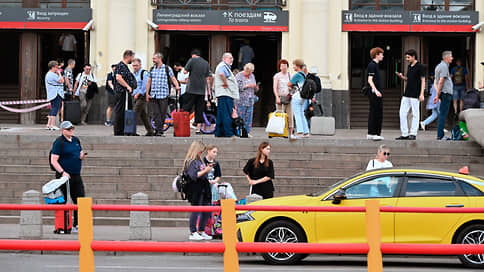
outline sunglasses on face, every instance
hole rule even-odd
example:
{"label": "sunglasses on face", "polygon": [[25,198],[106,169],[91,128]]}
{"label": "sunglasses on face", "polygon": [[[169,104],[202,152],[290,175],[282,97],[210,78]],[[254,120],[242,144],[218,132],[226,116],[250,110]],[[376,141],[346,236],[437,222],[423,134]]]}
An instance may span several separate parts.
{"label": "sunglasses on face", "polygon": [[383,152],[383,155],[386,156],[390,156],[390,152]]}
{"label": "sunglasses on face", "polygon": [[69,128],[65,129],[66,130],[70,130],[68,131],[74,130],[74,127]]}

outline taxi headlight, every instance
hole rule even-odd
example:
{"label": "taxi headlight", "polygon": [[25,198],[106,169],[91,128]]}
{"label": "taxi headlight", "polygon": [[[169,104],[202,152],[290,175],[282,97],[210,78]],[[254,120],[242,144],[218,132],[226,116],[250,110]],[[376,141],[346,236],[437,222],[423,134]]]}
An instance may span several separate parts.
{"label": "taxi headlight", "polygon": [[240,223],[249,221],[253,221],[255,219],[250,215],[255,211],[249,211],[244,213],[238,214],[237,213],[236,219],[236,223]]}

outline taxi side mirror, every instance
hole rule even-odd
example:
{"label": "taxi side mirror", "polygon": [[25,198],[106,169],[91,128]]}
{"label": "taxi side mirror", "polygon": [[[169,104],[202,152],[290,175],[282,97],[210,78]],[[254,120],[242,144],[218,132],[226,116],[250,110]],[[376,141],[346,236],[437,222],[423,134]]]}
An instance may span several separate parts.
{"label": "taxi side mirror", "polygon": [[339,190],[333,195],[333,199],[332,203],[337,205],[341,203],[342,200],[346,199],[346,196],[345,191],[340,189],[341,190]]}

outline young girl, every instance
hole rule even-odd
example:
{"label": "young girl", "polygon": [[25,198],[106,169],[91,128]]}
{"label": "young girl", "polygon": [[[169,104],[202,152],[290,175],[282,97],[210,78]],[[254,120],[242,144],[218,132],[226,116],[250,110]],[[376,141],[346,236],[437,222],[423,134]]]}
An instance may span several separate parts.
{"label": "young girl", "polygon": [[265,199],[273,197],[274,188],[272,180],[274,177],[274,173],[273,162],[269,158],[271,147],[268,142],[262,142],[258,148],[257,156],[255,158],[249,159],[243,170],[244,173],[249,183],[252,187],[251,193],[254,193],[260,195]]}
{"label": "young girl", "polygon": [[210,185],[211,183],[212,202],[220,200],[218,186],[221,184],[226,185],[225,189],[220,189],[221,193],[225,194],[222,198],[227,199],[229,198],[237,200],[232,187],[229,183],[220,181],[221,177],[221,171],[220,164],[215,159],[218,153],[218,147],[211,144],[206,147],[206,155],[203,160],[206,165],[213,164],[213,168],[208,174],[208,178]]}
{"label": "young girl", "polygon": [[[187,174],[191,182],[189,183],[187,197],[192,206],[209,206],[211,203],[211,193],[210,184],[208,180],[208,173],[212,171],[213,167],[213,164],[205,165],[200,157],[205,149],[204,143],[195,140],[191,145],[186,155],[184,162],[183,172]],[[189,219],[190,231],[191,233],[189,237],[190,240],[212,240],[211,236],[207,235],[204,231],[205,226],[211,214],[210,212],[192,212]],[[197,230],[197,220],[198,222],[198,233]]]}

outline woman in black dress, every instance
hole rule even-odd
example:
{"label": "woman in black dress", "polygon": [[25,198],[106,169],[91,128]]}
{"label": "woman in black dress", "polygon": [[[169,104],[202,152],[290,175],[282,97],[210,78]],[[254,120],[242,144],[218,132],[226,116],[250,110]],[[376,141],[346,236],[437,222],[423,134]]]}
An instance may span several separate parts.
{"label": "woman in black dress", "polygon": [[274,179],[274,173],[273,162],[269,158],[271,147],[268,142],[262,142],[258,148],[257,156],[255,158],[249,159],[243,170],[244,173],[249,183],[252,187],[251,192],[260,195],[265,199],[273,197],[274,188],[273,184],[272,179]]}

